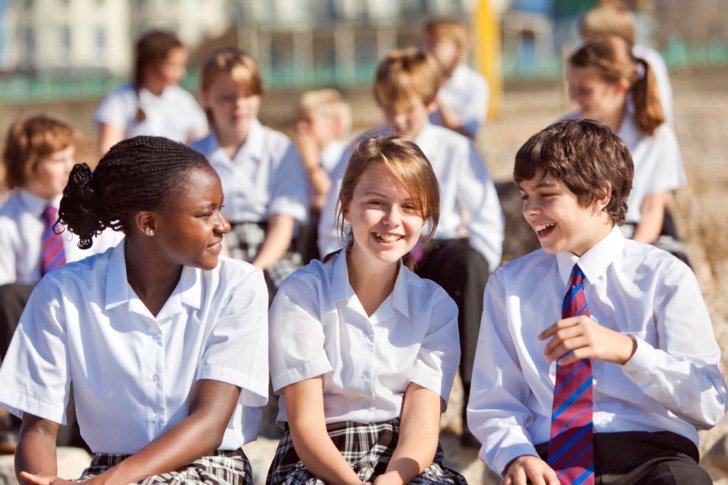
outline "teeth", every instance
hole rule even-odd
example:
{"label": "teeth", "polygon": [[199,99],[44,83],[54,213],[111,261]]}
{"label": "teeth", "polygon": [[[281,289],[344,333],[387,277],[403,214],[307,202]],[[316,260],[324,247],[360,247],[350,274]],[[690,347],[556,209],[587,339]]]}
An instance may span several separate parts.
{"label": "teeth", "polygon": [[540,232],[544,230],[549,228],[554,227],[555,224],[538,224],[540,225],[535,225],[534,228],[537,232]]}
{"label": "teeth", "polygon": [[392,234],[385,234],[377,233],[376,236],[378,239],[384,242],[394,242],[400,239],[403,236]]}

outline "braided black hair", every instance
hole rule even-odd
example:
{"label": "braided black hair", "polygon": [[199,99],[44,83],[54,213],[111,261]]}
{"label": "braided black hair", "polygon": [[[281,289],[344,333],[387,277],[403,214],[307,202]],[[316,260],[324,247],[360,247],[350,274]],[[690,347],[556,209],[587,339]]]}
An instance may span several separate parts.
{"label": "braided black hair", "polygon": [[145,210],[156,210],[161,208],[190,169],[210,165],[204,156],[181,143],[161,137],[138,136],[120,142],[113,146],[101,160],[93,173],[86,163],[75,165],[71,173],[60,204],[59,215],[60,222],[68,226],[69,230],[79,237],[79,248],[86,249],[92,245],[92,238],[107,228],[127,233],[135,213]]}

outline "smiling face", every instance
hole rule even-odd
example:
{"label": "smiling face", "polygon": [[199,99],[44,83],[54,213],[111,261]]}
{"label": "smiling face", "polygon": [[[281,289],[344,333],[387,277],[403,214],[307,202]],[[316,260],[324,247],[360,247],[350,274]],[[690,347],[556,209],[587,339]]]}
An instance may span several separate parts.
{"label": "smiling face", "polygon": [[31,173],[26,177],[25,188],[32,193],[43,199],[50,199],[62,193],[68,181],[69,175],[75,163],[75,146],[71,145],[66,148],[53,153],[45,157],[38,159]]}
{"label": "smiling face", "polygon": [[410,252],[419,239],[424,223],[420,200],[412,196],[383,163],[384,162],[371,162],[361,176],[353,192],[350,203],[342,203],[343,207],[344,219],[352,225],[353,245],[351,250],[352,260],[365,262],[372,267],[397,264],[403,256]]}
{"label": "smiling face", "polygon": [[609,83],[600,77],[598,69],[591,67],[578,67],[570,66],[568,70],[568,83],[570,99],[579,106],[581,117],[595,119],[607,123],[620,116],[624,108],[626,100],[626,93],[629,86],[627,82]]}
{"label": "smiling face", "polygon": [[610,193],[586,206],[580,205],[576,195],[560,180],[539,170],[532,179],[521,181],[519,188],[523,202],[523,213],[526,220],[534,230],[544,251],[551,254],[566,250],[580,257],[610,232],[612,228],[611,219],[603,209],[609,200]]}
{"label": "smiling face", "polygon": [[217,264],[219,255],[222,249],[223,235],[231,230],[230,225],[221,214],[223,195],[220,179],[211,167],[201,166],[190,171],[183,179],[174,193],[170,195],[163,208],[155,211],[154,234],[162,258],[172,264],[190,266],[205,269],[213,269]]}
{"label": "smiling face", "polygon": [[380,106],[384,117],[385,122],[393,133],[414,138],[418,136],[427,123],[429,115],[435,107],[434,102],[429,106],[425,105],[421,99],[417,97],[413,97],[409,101],[398,103],[391,103],[385,106]]}
{"label": "smiling face", "polygon": [[237,83],[229,73],[222,71],[202,94],[204,106],[210,110],[215,128],[218,132],[246,135],[250,129],[251,123],[257,118],[260,105],[260,96],[248,93],[241,85]]}

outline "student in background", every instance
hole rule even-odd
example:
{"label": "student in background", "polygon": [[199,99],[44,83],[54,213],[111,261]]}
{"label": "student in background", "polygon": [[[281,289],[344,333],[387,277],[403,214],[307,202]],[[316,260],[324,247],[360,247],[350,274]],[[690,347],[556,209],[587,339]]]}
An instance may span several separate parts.
{"label": "student in background", "polygon": [[297,102],[294,111],[294,131],[293,140],[299,151],[312,193],[312,197],[309,203],[309,222],[301,228],[298,238],[298,247],[305,263],[320,256],[316,243],[319,217],[331,186],[331,176],[347,145],[352,123],[351,109],[339,91],[334,89],[320,89],[304,92]]}
{"label": "student in background", "polygon": [[308,193],[306,177],[296,146],[284,134],[262,125],[257,118],[263,92],[262,82],[257,64],[247,53],[236,48],[223,48],[212,53],[204,65],[201,74],[201,95],[212,129],[209,135],[190,146],[206,156],[222,180],[225,202],[223,213],[232,225],[232,231],[225,237],[230,256],[247,261],[264,270],[271,298],[284,278],[301,266],[301,257],[293,245],[293,239],[299,224],[307,222]]}
{"label": "student in background", "polygon": [[122,231],[126,237],[117,247],[49,273],[34,289],[0,372],[0,404],[23,419],[19,445],[15,455],[15,472],[22,483],[62,485],[73,482],[56,477],[56,435],[72,386],[81,432],[95,456],[81,478],[87,483],[229,483],[252,484],[250,465],[240,446],[256,438],[258,425],[248,406],[262,406],[267,400],[267,293],[261,271],[243,262],[221,257],[223,235],[231,228],[220,212],[223,201],[220,179],[203,156],[182,144],[160,137],[133,137],[112,147],[92,173],[86,164],[75,165],[59,209],[61,222],[79,237],[81,248],[90,247],[94,236],[106,228]]}
{"label": "student in background", "polygon": [[138,39],[135,48],[134,78],[132,82],[119,87],[106,96],[93,117],[98,129],[98,153],[100,157],[112,146],[120,140],[137,135],[147,135],[162,136],[181,142],[189,142],[203,136],[208,130],[207,123],[204,113],[193,96],[178,85],[186,73],[188,54],[186,49],[173,33],[162,31],[150,31]]}
{"label": "student in background", "polygon": [[459,355],[456,305],[439,286],[412,273],[412,251],[425,230],[424,243],[432,237],[438,224],[439,204],[438,182],[426,157],[413,142],[401,136],[362,138],[350,158],[339,193],[339,218],[348,222],[352,230],[341,233],[346,247],[323,262],[314,261],[287,279],[274,299],[270,313],[271,375],[274,389],[281,397],[278,421],[286,427],[268,474],[267,483],[435,483],[466,484],[465,479],[442,464],[444,456],[438,442],[440,416],[447,403]]}
{"label": "student in background", "polygon": [[634,161],[634,184],[627,201],[628,211],[622,229],[627,237],[643,242],[657,245],[687,262],[687,255],[670,218],[666,221],[666,212],[670,205],[672,191],[686,184],[686,179],[677,139],[670,125],[666,122],[652,68],[646,61],[634,57],[628,44],[619,37],[609,36],[586,43],[570,56],[567,73],[570,97],[579,105],[579,112],[571,114],[568,118],[591,118],[601,121],[611,128],[627,145]]}
{"label": "student in background", "polygon": [[[391,52],[379,64],[373,91],[384,118],[384,126],[362,136],[366,138],[375,133],[404,135],[411,138],[428,158],[437,177],[440,189],[440,221],[432,241],[427,247],[414,251],[417,262],[415,271],[421,277],[433,280],[445,289],[459,307],[458,320],[462,350],[460,373],[466,397],[468,393],[479,324],[482,312],[482,296],[489,274],[500,264],[503,236],[503,216],[497,194],[484,161],[469,139],[449,129],[429,123],[428,116],[435,108],[435,101],[441,80],[440,71],[434,59],[426,53],[413,48]],[[319,235],[319,243],[322,256],[342,246],[333,224],[337,190],[329,198],[322,213]],[[334,187],[338,188],[351,150],[345,152],[334,178]],[[467,429],[462,437],[465,444],[473,444]]]}
{"label": "student in background", "polygon": [[469,45],[468,27],[462,20],[451,18],[435,18],[426,22],[423,29],[423,45],[425,50],[435,58],[442,71],[443,82],[436,99],[436,108],[430,115],[431,123],[449,128],[470,138],[475,138],[487,115],[489,98],[489,86],[484,77],[466,65]]}
{"label": "student in background", "polygon": [[626,41],[634,57],[645,60],[650,66],[655,76],[661,105],[667,122],[672,124],[673,118],[673,93],[666,65],[659,53],[650,47],[637,43],[636,38],[635,18],[633,13],[626,5],[619,3],[605,5],[601,5],[592,9],[585,14],[580,23],[580,34],[583,42],[589,42],[605,36],[615,35]]}

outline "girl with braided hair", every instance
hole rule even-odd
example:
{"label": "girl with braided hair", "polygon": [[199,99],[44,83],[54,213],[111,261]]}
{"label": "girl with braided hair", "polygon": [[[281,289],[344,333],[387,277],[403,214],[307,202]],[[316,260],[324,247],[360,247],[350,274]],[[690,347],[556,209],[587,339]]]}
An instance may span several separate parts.
{"label": "girl with braided hair", "polygon": [[635,171],[632,190],[629,196],[626,223],[621,226],[626,237],[662,248],[687,262],[685,248],[679,240],[668,211],[672,191],[686,184],[686,178],[676,136],[666,119],[661,103],[654,71],[646,61],[634,57],[628,43],[619,36],[607,36],[588,41],[570,56],[567,74],[570,98],[579,106],[579,111],[566,117],[571,119],[590,118],[603,122],[627,144],[633,159]]}
{"label": "girl with braided hair", "polygon": [[60,206],[60,222],[79,237],[81,247],[89,247],[94,236],[107,227],[125,233],[125,239],[115,248],[47,274],[33,291],[0,372],[0,405],[24,419],[14,464],[20,482],[33,484],[70,483],[56,477],[55,442],[72,384],[81,434],[95,455],[82,477],[89,483],[252,483],[250,466],[240,446],[256,438],[259,412],[249,406],[261,406],[267,401],[267,294],[261,270],[245,263],[220,256],[223,236],[231,229],[221,213],[223,199],[220,179],[202,155],[179,143],[160,137],[135,137],[116,144],[102,159],[93,173],[84,163],[74,166]]}

